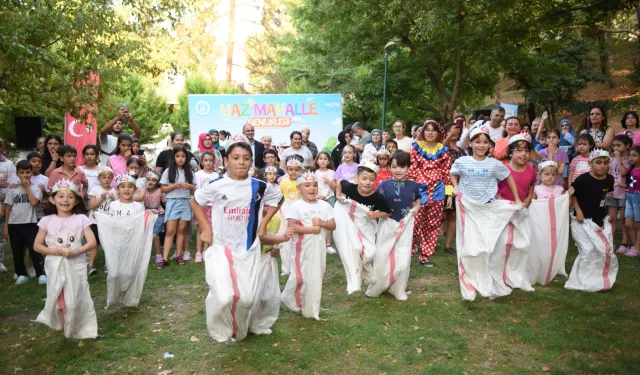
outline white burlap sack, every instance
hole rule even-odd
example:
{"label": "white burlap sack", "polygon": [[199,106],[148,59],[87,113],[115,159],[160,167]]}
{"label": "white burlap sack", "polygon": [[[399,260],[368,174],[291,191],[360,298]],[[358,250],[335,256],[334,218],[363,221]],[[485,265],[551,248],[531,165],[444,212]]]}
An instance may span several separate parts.
{"label": "white burlap sack", "polygon": [[456,214],[456,241],[460,286],[463,299],[474,301],[477,293],[484,297],[496,297],[510,293],[510,288],[506,287],[504,278],[507,243],[509,239],[509,232],[515,233],[515,227],[510,230],[508,227],[516,213],[521,207],[504,200],[497,200],[487,204],[483,204],[459,194],[456,200],[457,207]]}
{"label": "white burlap sack", "polygon": [[258,286],[258,305],[250,323],[249,331],[255,334],[271,334],[271,328],[278,318],[280,309],[280,302],[281,294],[279,282],[278,265],[276,258],[271,256],[271,253],[264,253],[260,255],[260,269],[259,280],[262,280]]}
{"label": "white burlap sack", "polygon": [[571,229],[572,235],[577,244],[579,254],[574,263],[570,274],[565,286],[566,289],[594,292],[607,291],[612,288],[616,280],[618,268],[618,261],[612,249],[613,245],[613,238],[612,229],[608,217],[605,218],[603,228],[601,228],[590,219],[585,219],[583,223],[579,223],[572,215],[571,220]]}
{"label": "white burlap sack", "polygon": [[319,316],[322,291],[322,285],[326,264],[326,232],[323,228],[319,234],[296,234],[292,240],[294,244],[292,257],[291,261],[292,269],[285,287],[282,293],[282,303],[294,312],[300,312],[305,317],[319,320]]}
{"label": "white burlap sack", "polygon": [[104,249],[106,262],[109,272],[107,276],[107,306],[120,302],[126,306],[138,306],[141,296],[148,269],[151,252],[153,235],[153,228],[158,216],[147,210],[134,216],[116,218],[106,214],[100,213],[95,214],[101,245]]}
{"label": "white burlap sack", "polygon": [[336,224],[336,229],[333,233],[334,240],[339,254],[344,267],[347,281],[347,292],[350,294],[361,290],[362,282],[363,277],[369,283],[373,282],[373,268],[372,264],[376,249],[375,238],[378,225],[367,217],[368,208],[352,200],[348,200],[344,203],[336,202],[334,209],[334,217]]}
{"label": "white burlap sack", "polygon": [[397,300],[406,300],[407,296],[406,289],[409,276],[412,251],[412,239],[414,224],[414,215],[408,214],[399,222],[389,218],[380,221],[376,242],[377,248],[374,259],[373,264],[375,278],[373,283],[367,287],[366,296],[377,297],[387,289]]}
{"label": "white burlap sack", "polygon": [[557,197],[533,200],[529,208],[529,222],[531,234],[531,244],[529,256],[529,283],[547,285],[559,274],[566,277],[565,264],[569,241],[569,211],[570,197],[567,193]]}
{"label": "white burlap sack", "polygon": [[530,246],[530,228],[528,212],[527,208],[522,208],[513,215],[507,226],[503,231],[498,240],[490,261],[490,268],[492,272],[501,271],[494,274],[494,288],[493,295],[498,296],[509,295],[513,289],[518,288],[527,291],[534,291],[529,281],[528,266],[528,262]]}
{"label": "white burlap sack", "polygon": [[[77,257],[67,259],[63,257],[48,255],[45,259],[45,272],[47,276],[46,297],[45,306],[36,319],[37,322],[42,323],[55,330],[64,330],[65,337],[72,339],[97,338],[97,320],[93,301],[90,294],[87,278],[87,257],[83,254]],[[59,298],[63,300],[65,304],[59,303]],[[64,305],[64,313],[60,308]]]}
{"label": "white burlap sack", "polygon": [[[291,257],[293,253],[293,244],[292,240],[288,240],[290,241],[285,242],[280,245],[281,267],[281,275],[289,275],[291,270]],[[279,233],[283,233],[286,229],[288,224],[286,219],[286,215],[291,205],[296,200],[285,200],[282,205],[278,213],[281,217],[281,223]]]}

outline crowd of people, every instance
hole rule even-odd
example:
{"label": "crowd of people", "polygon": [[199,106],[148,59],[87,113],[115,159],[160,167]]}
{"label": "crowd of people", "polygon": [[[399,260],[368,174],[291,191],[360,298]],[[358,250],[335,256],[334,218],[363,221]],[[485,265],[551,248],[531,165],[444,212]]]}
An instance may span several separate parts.
{"label": "crowd of people", "polygon": [[[280,301],[293,310],[318,320],[326,255],[335,254],[332,232],[349,282],[348,293],[359,290],[361,278],[370,284],[367,295],[376,295],[371,286],[384,284],[383,290],[398,282],[406,287],[409,266],[400,276],[395,259],[383,277],[376,262],[387,264],[396,253],[417,254],[418,264],[432,268],[439,236],[445,236],[442,251],[455,254],[454,239],[460,243],[465,206],[461,199],[488,206],[497,201],[509,201],[527,209],[533,201],[569,195],[576,222],[592,221],[596,232],[623,220],[621,242],[616,252],[631,257],[640,256],[640,126],[637,112],[625,112],[621,122],[622,132],[615,134],[603,108],[591,108],[578,134],[566,118],[553,128],[546,113],[528,125],[515,116],[506,118],[504,108],[495,107],[488,118],[466,120],[463,115],[444,125],[432,119],[410,128],[400,119],[392,124],[391,131],[375,129],[369,132],[360,121],[348,126],[338,134],[338,144],[329,152],[317,149],[308,126],[290,133],[290,148],[276,148],[268,134],[257,140],[254,127],[248,123],[237,136],[216,128],[198,136],[198,144],[192,149],[181,132],[172,134],[167,148],[149,165],[138,139],[142,130],[125,107],[100,130],[98,145],[89,145],[78,151],[65,143],[57,133],[38,140],[36,150],[14,164],[4,156],[4,144],[0,143],[0,190],[2,194],[4,229],[0,245],[0,272],[8,272],[2,261],[7,238],[11,242],[16,285],[26,284],[32,277],[47,287],[47,303],[38,320],[75,338],[96,337],[97,328],[88,286],[88,276],[97,273],[96,261],[100,239],[105,237],[102,214],[115,220],[152,214],[155,219],[150,243],[158,270],[192,261],[205,264],[207,282],[211,289],[207,301],[207,324],[215,340],[243,339],[247,332],[268,333],[276,318]],[[290,276],[281,295],[277,271],[276,256],[281,255],[281,273]],[[376,237],[377,227],[396,233],[395,242]],[[61,289],[60,276],[68,261],[67,281],[78,285]],[[383,246],[391,246],[385,260],[375,255]],[[465,265],[459,261],[461,288],[469,287],[463,279]],[[126,252],[115,255],[105,248],[105,255],[126,261]],[[82,153],[85,165],[76,165],[77,153]],[[68,307],[82,300],[80,313]],[[347,258],[356,253],[355,270]],[[405,289],[395,296],[406,300]],[[554,212],[560,218],[570,212]],[[359,280],[351,286],[350,275]],[[125,132],[127,122],[133,134]],[[351,225],[354,232],[343,234]],[[25,265],[25,249],[30,254]]]}

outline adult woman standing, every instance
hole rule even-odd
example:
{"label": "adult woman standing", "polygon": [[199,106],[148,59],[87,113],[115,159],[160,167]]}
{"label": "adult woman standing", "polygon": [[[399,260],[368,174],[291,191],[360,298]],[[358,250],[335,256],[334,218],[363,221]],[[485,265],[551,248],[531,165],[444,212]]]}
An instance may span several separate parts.
{"label": "adult woman standing", "polygon": [[[214,153],[214,161],[213,170],[218,173],[222,165],[222,156],[220,152],[216,148],[213,139],[213,135],[210,133],[202,133],[199,135],[198,148],[200,155],[207,151]],[[216,130],[213,134],[218,134]]]}
{"label": "adult woman standing", "polygon": [[221,141],[220,140],[220,131],[219,133],[216,129],[212,129],[208,131],[210,136],[211,136],[212,144],[213,148],[218,151],[222,158],[226,157],[225,156],[225,149]]}
{"label": "adult woman standing", "polygon": [[621,121],[621,125],[625,130],[618,134],[627,134],[632,140],[632,147],[640,145],[640,129],[637,127],[640,126],[640,123],[638,115],[635,111],[628,111],[622,116]]}
{"label": "adult woman standing", "polygon": [[280,165],[280,168],[286,169],[286,160],[285,160],[288,156],[296,154],[302,157],[304,161],[303,163],[303,167],[310,167],[314,165],[313,155],[311,151],[306,147],[302,145],[302,133],[298,131],[294,131],[290,133],[291,147],[288,148],[283,152]]}
{"label": "adult woman standing", "polygon": [[392,128],[395,136],[395,140],[398,146],[398,149],[404,151],[408,153],[411,152],[412,148],[413,139],[404,135],[404,133],[406,126],[404,122],[400,120],[396,120],[393,124]]}
{"label": "adult woman standing", "polygon": [[440,143],[444,137],[444,131],[438,122],[432,120],[427,120],[424,126],[418,130],[416,137],[423,140],[414,142],[410,153],[411,163],[408,174],[409,178],[415,180],[418,184],[421,195],[421,207],[415,219],[413,238],[413,246],[415,250],[419,245],[419,263],[431,268],[433,264],[428,258],[434,253],[440,230],[440,225],[446,195],[446,207],[451,207],[452,201],[452,186],[450,171],[452,163],[446,147]]}
{"label": "adult woman standing", "polygon": [[521,126],[520,122],[518,118],[513,116],[506,119],[505,129],[503,132],[503,138],[496,140],[496,142],[493,154],[494,158],[500,160],[504,160],[507,155],[507,150],[509,139],[513,136],[519,134],[521,131]]}
{"label": "adult woman standing", "polygon": [[[183,133],[178,132],[176,133],[172,133],[170,138],[171,148],[163,151],[159,154],[156,160],[156,164],[155,169],[156,173],[161,176],[164,170],[169,167],[169,163],[173,158],[173,148],[179,147],[183,147],[185,142],[185,137]],[[197,160],[191,152],[187,151],[187,160],[192,168],[193,172],[199,171]]]}
{"label": "adult woman standing", "polygon": [[568,119],[564,119],[560,121],[560,127],[561,139],[559,145],[560,149],[561,149],[568,153],[570,148],[575,145],[575,139],[577,135],[572,127],[571,121]]}
{"label": "adult woman standing", "polygon": [[362,154],[362,160],[369,161],[375,164],[376,160],[376,156],[378,152],[385,150],[384,145],[382,141],[382,132],[378,129],[373,129],[371,135],[372,141],[368,144],[365,147]]}
{"label": "adult woman standing", "polygon": [[592,136],[595,142],[595,147],[607,150],[610,149],[613,141],[614,133],[613,128],[608,127],[606,113],[604,109],[600,107],[593,107],[585,117],[581,134],[586,133]]}
{"label": "adult woman standing", "polygon": [[51,172],[55,169],[61,167],[63,163],[58,154],[59,149],[63,142],[62,138],[54,133],[49,135],[45,139],[45,147],[44,154],[42,157],[42,165],[40,173],[48,177]]}
{"label": "adult woman standing", "polygon": [[343,130],[338,135],[338,145],[335,146],[331,153],[331,160],[335,169],[336,168],[342,163],[342,154],[343,150],[346,145],[350,144],[351,140],[351,136],[349,131]]}

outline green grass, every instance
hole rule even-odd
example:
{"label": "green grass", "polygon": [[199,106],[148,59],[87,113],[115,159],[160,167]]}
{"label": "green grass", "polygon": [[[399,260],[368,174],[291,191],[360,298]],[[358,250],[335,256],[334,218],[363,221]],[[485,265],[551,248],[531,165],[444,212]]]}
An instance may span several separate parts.
{"label": "green grass", "polygon": [[[206,329],[204,302],[208,289],[204,281],[204,265],[191,263],[162,270],[150,269],[139,308],[112,307],[106,310],[106,276],[101,272],[89,280],[98,316],[99,339],[78,341],[67,340],[62,333],[32,322],[44,305],[45,289],[34,281],[15,288],[11,271],[0,278],[0,373],[13,373],[19,369],[25,374],[153,374],[172,369],[175,374],[231,373],[388,374],[408,373],[495,374],[578,374],[597,373],[640,374],[640,301],[638,297],[640,264],[636,259],[619,257],[620,269],[614,289],[607,293],[584,293],[564,290],[562,277],[532,293],[516,291],[510,296],[492,301],[485,299],[468,302],[461,300],[454,256],[439,252],[433,259],[437,267],[425,268],[413,263],[409,287],[412,292],[407,302],[397,301],[388,294],[374,300],[361,294],[347,296],[343,268],[337,255],[328,256],[322,303],[321,321],[306,319],[283,308],[270,336],[250,336],[242,342],[221,344],[211,340]],[[569,271],[576,251],[572,249],[566,266]],[[174,359],[162,359],[165,351],[175,355]],[[7,267],[13,266],[7,246]],[[97,264],[100,270],[104,261],[100,257]]]}

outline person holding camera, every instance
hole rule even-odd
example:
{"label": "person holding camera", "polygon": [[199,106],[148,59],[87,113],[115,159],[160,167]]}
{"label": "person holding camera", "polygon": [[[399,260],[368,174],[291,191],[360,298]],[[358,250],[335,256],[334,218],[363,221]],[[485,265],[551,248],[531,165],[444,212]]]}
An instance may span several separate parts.
{"label": "person holding camera", "polygon": [[133,118],[126,105],[122,104],[118,114],[100,130],[99,139],[99,144],[101,153],[108,156],[101,158],[101,165],[105,167],[109,156],[112,155],[116,148],[118,137],[122,133],[125,119],[128,121],[133,129],[133,138],[139,138],[141,134],[140,128]]}

